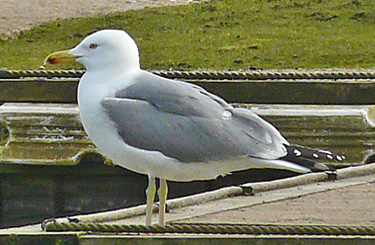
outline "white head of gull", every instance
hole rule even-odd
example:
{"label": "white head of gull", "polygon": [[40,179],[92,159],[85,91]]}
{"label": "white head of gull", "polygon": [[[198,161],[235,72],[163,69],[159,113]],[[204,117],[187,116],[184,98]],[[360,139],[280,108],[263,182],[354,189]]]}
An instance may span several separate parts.
{"label": "white head of gull", "polygon": [[[207,180],[236,171],[254,168],[265,168],[286,169],[300,173],[315,171],[328,170],[327,166],[308,160],[313,158],[312,154],[319,151],[301,147],[291,146],[272,125],[262,119],[249,110],[240,108],[235,108],[219,97],[210,93],[198,86],[185,82],[167,79],[140,69],[139,53],[136,43],[126,32],[119,30],[101,30],[87,37],[77,46],[71,50],[56,52],[48,56],[44,62],[51,64],[74,60],[84,65],[87,71],[80,81],[78,92],[78,102],[82,124],[86,132],[99,151],[120,166],[149,176],[149,184],[147,191],[146,225],[151,225],[152,208],[156,191],[155,178],[160,178],[160,186],[158,192],[160,202],[159,215],[159,223],[164,224],[165,206],[167,195],[167,180],[180,181]],[[330,152],[319,156],[333,155]]]}

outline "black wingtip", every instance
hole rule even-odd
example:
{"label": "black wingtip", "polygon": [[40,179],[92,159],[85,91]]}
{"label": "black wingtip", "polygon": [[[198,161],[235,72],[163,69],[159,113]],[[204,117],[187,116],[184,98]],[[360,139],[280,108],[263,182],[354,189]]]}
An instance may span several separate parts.
{"label": "black wingtip", "polygon": [[342,162],[346,159],[344,155],[335,154],[329,151],[310,148],[309,147],[294,145],[285,145],[287,151],[287,155],[281,159],[292,162],[307,168],[314,172],[329,171],[336,171],[332,166],[328,166],[320,161],[338,162]]}

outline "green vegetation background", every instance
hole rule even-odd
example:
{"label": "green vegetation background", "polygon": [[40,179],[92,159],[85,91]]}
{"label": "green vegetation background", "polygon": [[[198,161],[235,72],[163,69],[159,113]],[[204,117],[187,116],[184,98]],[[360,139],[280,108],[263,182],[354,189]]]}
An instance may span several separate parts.
{"label": "green vegetation background", "polygon": [[[266,69],[301,68],[374,68],[374,54],[375,0],[308,0],[304,1],[278,0],[211,0],[213,1],[193,3],[185,6],[161,7],[111,14],[94,18],[79,18],[68,20],[62,20],[42,25],[22,33],[17,40],[0,41],[0,68],[17,69],[38,69],[46,55],[54,51],[71,48],[80,42],[82,38],[95,31],[109,28],[126,30],[138,43],[141,53],[141,64],[144,69],[237,69],[262,68]],[[81,68],[77,65],[71,65],[63,68]]]}

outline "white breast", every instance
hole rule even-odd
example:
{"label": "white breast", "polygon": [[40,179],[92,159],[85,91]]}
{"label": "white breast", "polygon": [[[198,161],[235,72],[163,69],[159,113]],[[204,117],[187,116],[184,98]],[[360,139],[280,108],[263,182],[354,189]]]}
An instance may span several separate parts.
{"label": "white breast", "polygon": [[81,79],[78,90],[78,102],[81,120],[84,128],[89,137],[101,153],[112,160],[117,164],[123,167],[142,174],[151,174],[157,177],[167,178],[169,173],[172,173],[166,165],[175,165],[178,161],[174,159],[166,157],[160,152],[142,150],[130,146],[125,143],[117,133],[116,125],[112,121],[105,112],[101,104],[103,98],[114,96],[114,91],[120,87],[124,87],[124,84],[117,84],[112,82],[110,87],[104,83],[95,83],[95,76],[91,76],[87,74]]}

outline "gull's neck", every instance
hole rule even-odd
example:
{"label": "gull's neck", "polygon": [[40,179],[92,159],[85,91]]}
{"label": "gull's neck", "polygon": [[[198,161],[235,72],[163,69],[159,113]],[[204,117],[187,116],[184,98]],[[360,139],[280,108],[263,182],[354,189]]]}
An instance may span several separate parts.
{"label": "gull's neck", "polygon": [[[87,86],[98,85],[108,86],[108,83],[129,75],[141,72],[141,68],[139,67],[134,67],[130,69],[125,67],[114,67],[109,70],[105,69],[99,70],[87,70],[83,77],[81,79],[80,83],[87,83]],[[122,82],[126,83],[126,80]]]}
{"label": "gull's neck", "polygon": [[98,67],[97,66],[93,67],[89,66],[86,66],[86,73],[93,73],[101,75],[105,75],[106,77],[117,76],[121,74],[130,73],[132,72],[141,70],[139,63],[132,63],[128,64],[124,63],[125,64],[110,66],[112,65],[106,65]]}
{"label": "gull's neck", "polygon": [[100,102],[102,98],[110,96],[114,96],[116,90],[123,89],[133,84],[134,79],[132,78],[137,76],[144,71],[140,69],[132,69],[134,70],[123,72],[125,71],[103,71],[88,71],[84,74],[79,83],[78,88],[78,102],[81,103],[85,101],[90,103],[94,103],[94,101]]}

